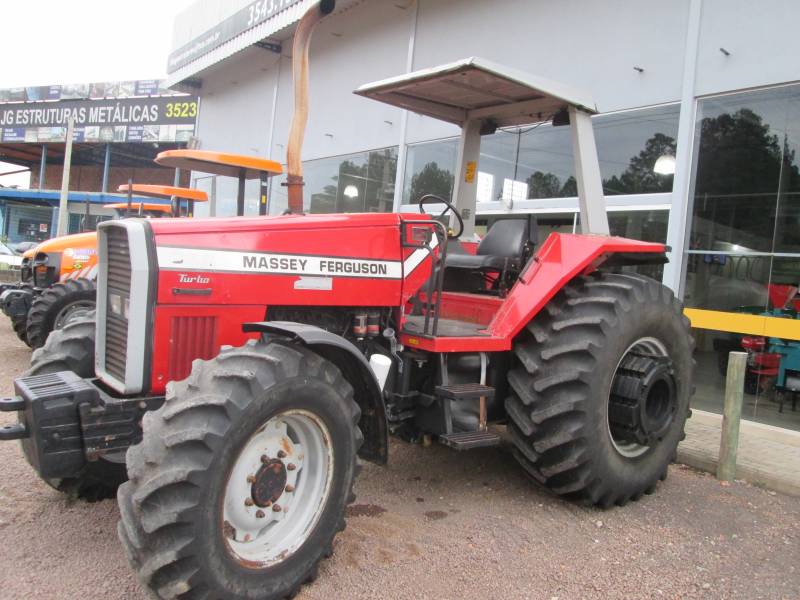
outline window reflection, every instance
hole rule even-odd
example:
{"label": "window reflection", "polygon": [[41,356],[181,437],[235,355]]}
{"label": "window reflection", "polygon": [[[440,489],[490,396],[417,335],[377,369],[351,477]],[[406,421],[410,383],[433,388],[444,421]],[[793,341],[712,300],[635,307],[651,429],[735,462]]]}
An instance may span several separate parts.
{"label": "window reflection", "polygon": [[594,129],[603,182],[604,194],[609,195],[656,193],[672,192],[674,161],[679,115],[679,105],[669,105],[654,108],[597,116],[593,120]]}
{"label": "window reflection", "polygon": [[[397,147],[304,162],[304,210],[311,213],[358,212],[388,212],[392,210],[397,166]],[[280,184],[285,180],[285,175],[272,181],[270,199],[270,214],[280,214],[286,210],[287,206],[286,188]]]}
{"label": "window reflection", "polygon": [[767,309],[768,301],[768,285],[772,259],[768,256],[750,255],[736,255],[716,253],[691,253],[687,258],[687,274],[684,299],[686,306],[711,310],[740,312],[744,307],[751,307],[755,311],[763,311]]}
{"label": "window reflection", "polygon": [[457,157],[457,139],[447,139],[417,144],[409,147],[407,152],[406,171],[403,199],[403,203],[417,203],[424,194],[434,194],[450,200],[452,196],[455,168]]}
{"label": "window reflection", "polygon": [[[578,196],[570,128],[566,126],[554,126],[549,121],[525,127],[502,129],[482,139],[478,184],[478,203],[506,200],[556,198]],[[677,133],[679,110],[678,104],[593,117],[593,121],[605,195],[671,192],[674,167],[675,139]],[[410,202],[426,193],[434,193],[450,198],[457,157],[457,139],[448,139],[409,146],[406,167],[407,176],[403,202]]]}
{"label": "window reflection", "polygon": [[797,163],[797,146],[800,141],[800,86],[787,86],[779,88],[736,94],[702,100],[699,104],[697,131],[698,139],[694,210],[690,243],[690,249],[728,251],[799,252],[800,174]]}

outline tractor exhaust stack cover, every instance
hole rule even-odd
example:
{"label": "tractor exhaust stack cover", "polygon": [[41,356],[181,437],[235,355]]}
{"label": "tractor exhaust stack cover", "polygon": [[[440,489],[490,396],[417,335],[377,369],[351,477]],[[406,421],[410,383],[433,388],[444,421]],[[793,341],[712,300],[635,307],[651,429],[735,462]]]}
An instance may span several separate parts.
{"label": "tractor exhaust stack cover", "polygon": [[308,116],[308,96],[309,50],[311,38],[315,25],[335,9],[335,0],[322,0],[311,6],[298,23],[294,36],[292,54],[292,67],[294,90],[294,112],[287,147],[287,162],[288,212],[293,213],[303,213],[303,173],[301,152]]}

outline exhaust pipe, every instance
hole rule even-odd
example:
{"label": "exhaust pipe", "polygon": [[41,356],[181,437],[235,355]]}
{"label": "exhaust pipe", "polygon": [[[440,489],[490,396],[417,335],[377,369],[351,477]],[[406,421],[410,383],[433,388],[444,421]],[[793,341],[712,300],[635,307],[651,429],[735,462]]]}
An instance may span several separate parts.
{"label": "exhaust pipe", "polygon": [[311,38],[314,28],[319,21],[335,9],[335,0],[321,0],[309,8],[299,22],[294,35],[292,54],[292,67],[294,90],[294,112],[287,147],[287,175],[288,213],[303,213],[303,173],[301,153],[308,116],[308,94],[309,50]]}

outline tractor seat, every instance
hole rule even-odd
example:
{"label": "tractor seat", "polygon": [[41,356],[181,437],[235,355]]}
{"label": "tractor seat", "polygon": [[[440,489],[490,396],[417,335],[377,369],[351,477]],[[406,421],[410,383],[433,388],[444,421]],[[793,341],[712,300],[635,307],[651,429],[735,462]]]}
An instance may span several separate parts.
{"label": "tractor seat", "polygon": [[504,219],[496,221],[491,227],[478,246],[476,255],[461,253],[446,254],[445,269],[464,269],[474,271],[504,271],[508,270],[517,271],[521,270],[526,248],[532,242],[530,234],[530,220],[526,219]]}

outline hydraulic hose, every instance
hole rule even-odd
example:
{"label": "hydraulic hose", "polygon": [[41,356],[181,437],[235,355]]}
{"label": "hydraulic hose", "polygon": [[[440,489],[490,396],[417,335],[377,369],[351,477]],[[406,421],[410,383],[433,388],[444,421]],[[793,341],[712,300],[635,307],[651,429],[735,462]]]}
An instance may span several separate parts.
{"label": "hydraulic hose", "polygon": [[309,47],[314,28],[319,21],[335,9],[335,0],[321,0],[308,9],[299,22],[294,35],[292,54],[292,67],[294,90],[294,110],[287,148],[287,175],[288,209],[290,213],[303,213],[303,171],[301,155],[303,141],[308,118],[309,90]]}

